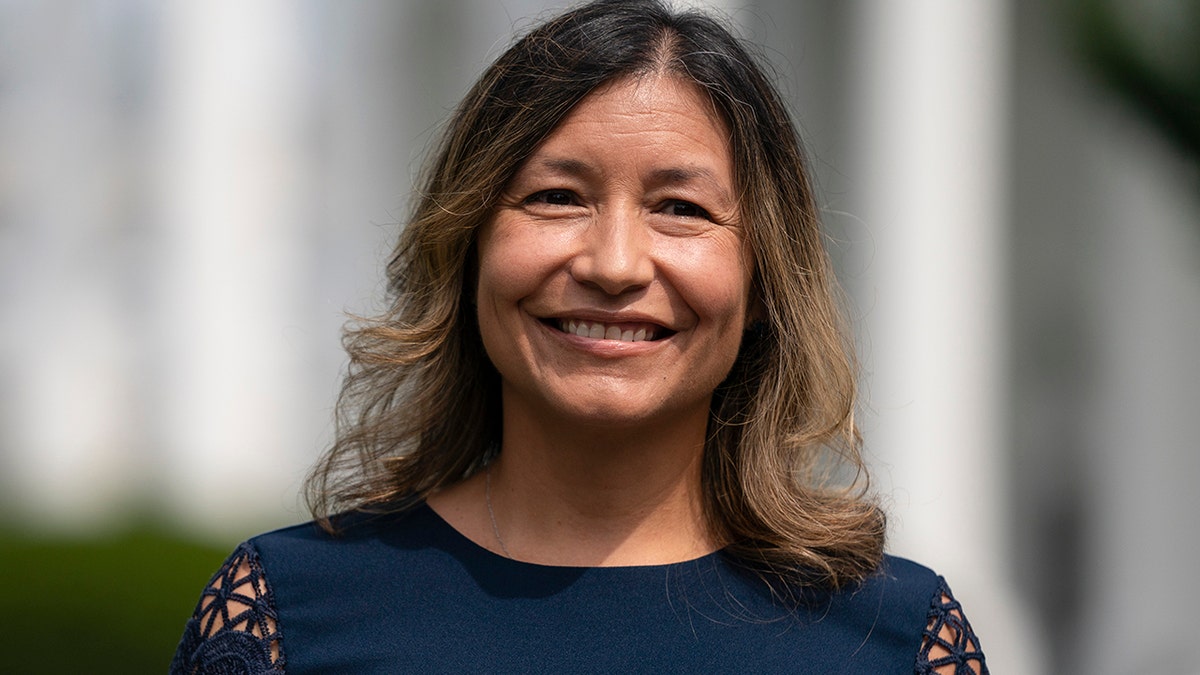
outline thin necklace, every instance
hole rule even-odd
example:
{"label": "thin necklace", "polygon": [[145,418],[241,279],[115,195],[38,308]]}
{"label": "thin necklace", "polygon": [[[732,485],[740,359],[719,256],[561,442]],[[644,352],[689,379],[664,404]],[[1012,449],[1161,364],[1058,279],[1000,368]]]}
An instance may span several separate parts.
{"label": "thin necklace", "polygon": [[499,530],[493,508],[491,496],[491,466],[489,465],[485,470],[485,499],[494,535],[501,549],[507,558],[513,559],[513,557],[507,548]]}

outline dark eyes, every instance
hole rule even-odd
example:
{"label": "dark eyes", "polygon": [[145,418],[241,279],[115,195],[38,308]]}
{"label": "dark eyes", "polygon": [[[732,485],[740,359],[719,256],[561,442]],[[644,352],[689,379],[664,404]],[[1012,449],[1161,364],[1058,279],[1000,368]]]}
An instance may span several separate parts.
{"label": "dark eyes", "polygon": [[710,215],[706,210],[695,204],[690,202],[673,200],[667,203],[666,210],[670,215],[682,217],[711,219]]}
{"label": "dark eyes", "polygon": [[[571,190],[553,189],[536,192],[525,199],[525,204],[543,204],[553,206],[574,206],[580,203],[578,197]],[[711,215],[703,208],[691,202],[680,200],[666,200],[658,211],[671,216],[686,218],[699,218],[711,220]]]}
{"label": "dark eyes", "polygon": [[577,203],[575,196],[571,191],[565,190],[544,190],[531,195],[524,201],[528,204],[539,203],[557,206],[569,206]]}

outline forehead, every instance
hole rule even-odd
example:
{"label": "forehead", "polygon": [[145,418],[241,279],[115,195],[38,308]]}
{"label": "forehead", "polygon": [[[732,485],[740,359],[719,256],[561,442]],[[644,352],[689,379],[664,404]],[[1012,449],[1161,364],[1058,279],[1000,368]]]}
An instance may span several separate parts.
{"label": "forehead", "polygon": [[606,120],[610,121],[623,120],[635,121],[650,128],[675,123],[684,123],[715,132],[719,136],[728,138],[728,129],[708,95],[695,83],[668,73],[650,73],[619,78],[599,86],[572,108],[550,135],[573,126]]}
{"label": "forehead", "polygon": [[658,169],[691,167],[700,169],[732,184],[732,163],[728,128],[707,94],[694,83],[670,74],[656,73],[622,78],[598,87],[576,105],[538,146],[531,158],[536,165],[554,157],[558,163],[570,162],[573,154],[593,152],[606,155],[617,162],[633,163],[636,158],[652,157]]}
{"label": "forehead", "polygon": [[612,112],[621,111],[638,114],[669,113],[680,113],[704,120],[707,124],[724,129],[725,125],[708,95],[699,85],[681,76],[667,72],[651,72],[620,77],[602,84],[592,91],[577,104],[559,126],[568,123],[573,117],[577,117],[590,108]]}

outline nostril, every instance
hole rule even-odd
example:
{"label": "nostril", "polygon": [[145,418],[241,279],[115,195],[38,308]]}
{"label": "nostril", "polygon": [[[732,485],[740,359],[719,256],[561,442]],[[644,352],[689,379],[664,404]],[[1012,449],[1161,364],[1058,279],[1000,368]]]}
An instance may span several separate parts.
{"label": "nostril", "polygon": [[623,237],[612,235],[587,247],[571,263],[569,269],[572,278],[582,285],[598,289],[609,295],[616,296],[651,285],[655,274],[654,265],[646,249],[640,244]]}

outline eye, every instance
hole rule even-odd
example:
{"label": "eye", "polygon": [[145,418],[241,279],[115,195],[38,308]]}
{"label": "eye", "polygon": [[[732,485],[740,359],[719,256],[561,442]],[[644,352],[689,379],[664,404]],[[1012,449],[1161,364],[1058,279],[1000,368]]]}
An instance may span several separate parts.
{"label": "eye", "polygon": [[693,203],[679,200],[673,200],[666,203],[664,211],[669,215],[688,218],[696,218],[711,219],[710,214],[703,208]]}
{"label": "eye", "polygon": [[575,195],[570,190],[556,189],[538,191],[525,199],[526,204],[539,203],[558,206],[568,206],[577,203]]}

